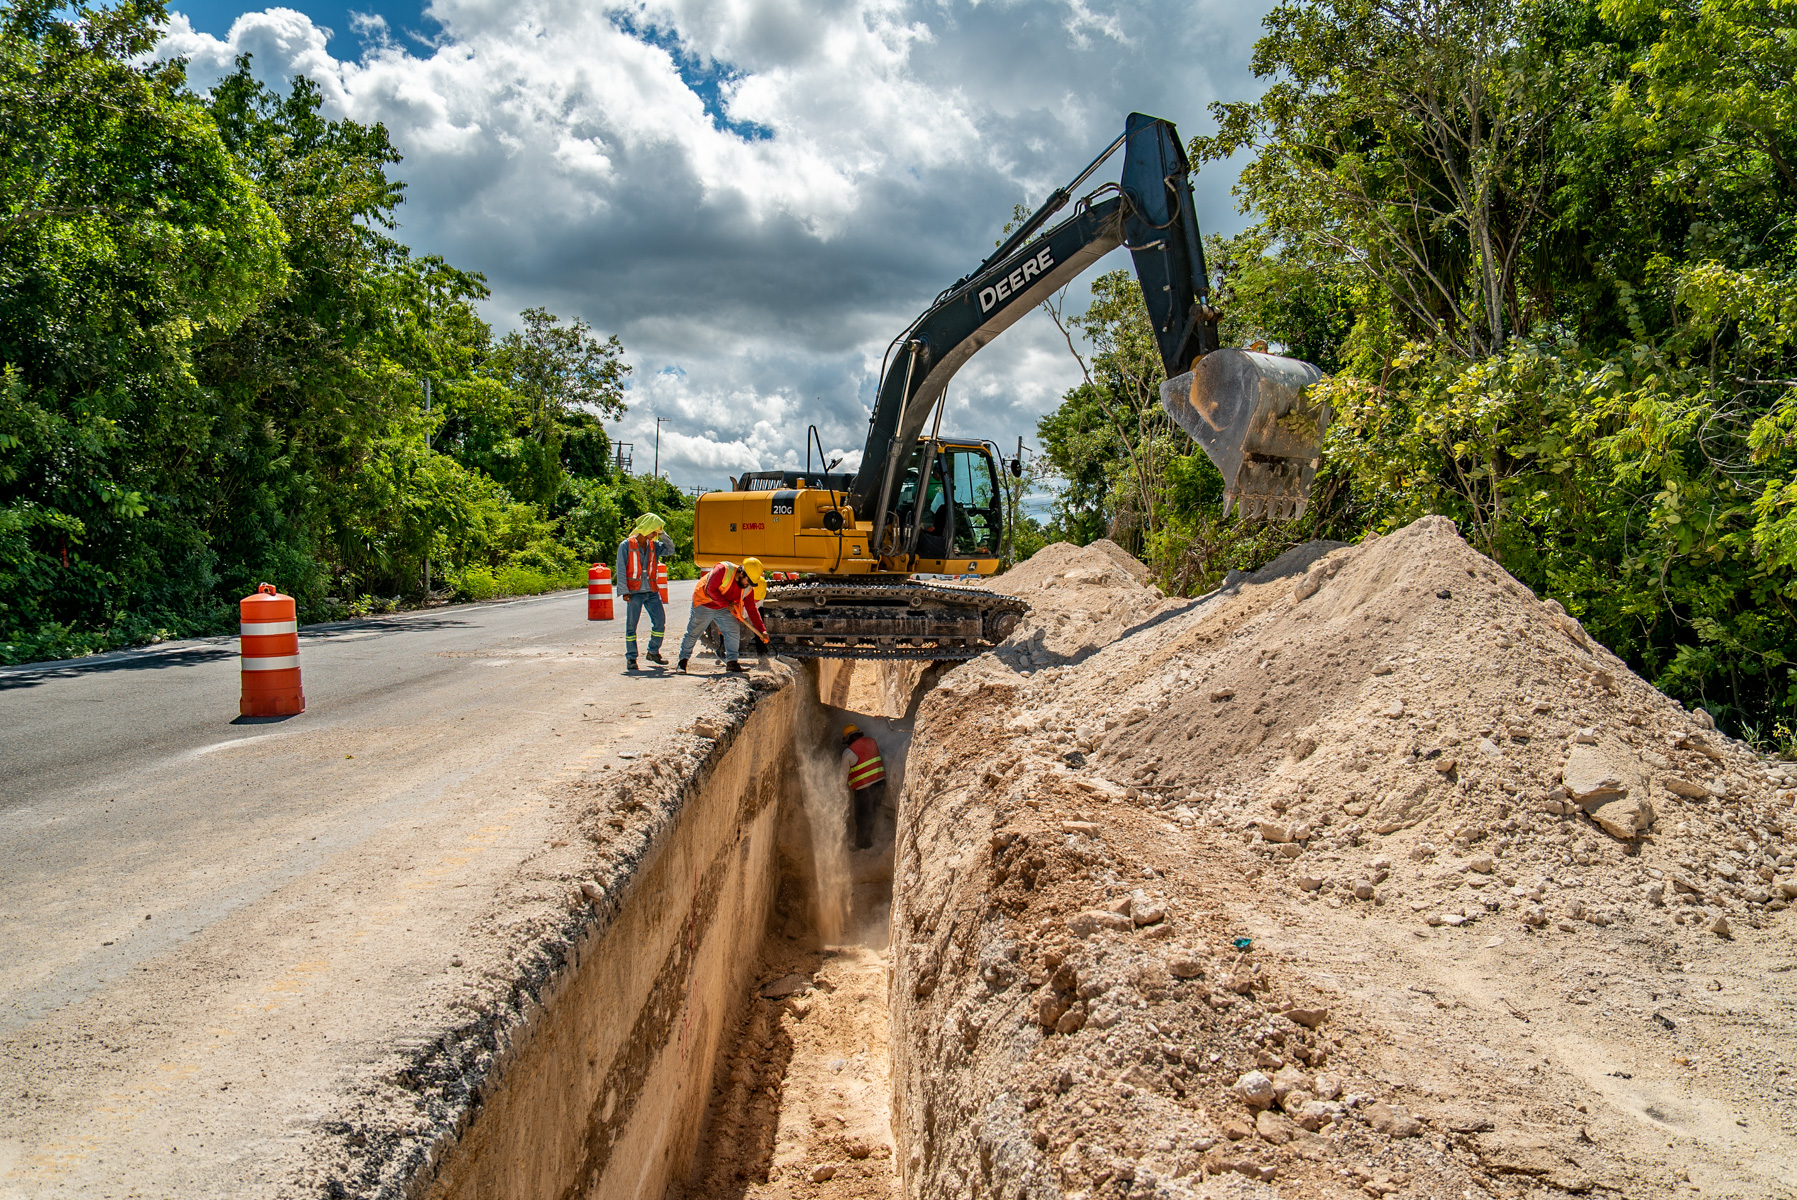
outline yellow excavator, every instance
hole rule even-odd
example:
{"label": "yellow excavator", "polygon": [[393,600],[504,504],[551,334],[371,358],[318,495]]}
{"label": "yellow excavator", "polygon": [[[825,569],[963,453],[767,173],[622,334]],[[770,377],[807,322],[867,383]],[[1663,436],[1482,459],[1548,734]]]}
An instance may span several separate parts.
{"label": "yellow excavator", "polygon": [[[1220,348],[1183,148],[1172,123],[1138,113],[1129,115],[1125,131],[1070,184],[1057,190],[974,271],[943,292],[888,348],[859,470],[834,473],[817,441],[819,469],[751,471],[697,500],[694,556],[701,567],[755,556],[775,576],[762,605],[772,653],[804,658],[951,660],[968,658],[1004,640],[1029,608],[1022,600],[961,582],[1000,570],[1005,514],[1001,470],[1022,471],[990,442],[940,437],[941,399],[952,376],[975,352],[1118,245],[1129,249],[1168,377],[1161,390],[1162,407],[1201,445],[1226,479],[1225,512],[1233,502],[1244,519],[1298,516],[1306,503],[1331,412],[1305,395],[1322,374],[1311,364],[1270,354]],[[1075,201],[1072,217],[1043,228],[1119,147],[1126,153],[1119,184],[1103,184]]]}

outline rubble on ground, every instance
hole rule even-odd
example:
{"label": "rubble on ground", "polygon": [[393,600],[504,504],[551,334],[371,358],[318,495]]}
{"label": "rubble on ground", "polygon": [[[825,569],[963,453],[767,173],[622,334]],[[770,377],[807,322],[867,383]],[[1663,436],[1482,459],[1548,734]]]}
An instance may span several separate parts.
{"label": "rubble on ground", "polygon": [[[1673,1184],[1626,1142],[1639,1128],[1594,1141],[1587,1118],[1543,1099],[1575,1088],[1469,1037],[1454,1010],[1598,1037],[1579,1008],[1532,1018],[1509,997],[1558,986],[1574,1006],[1607,994],[1561,970],[1590,942],[1654,1009],[1630,1020],[1671,1039],[1673,1002],[1692,1003],[1684,980],[1657,984],[1690,936],[1713,943],[1776,919],[1797,892],[1790,838],[1797,772],[1765,760],[1637,678],[1556,603],[1541,600],[1462,540],[1449,520],[1432,517],[1353,547],[1309,546],[1201,601],[1167,600],[1103,548],[1050,547],[997,582],[1034,608],[1003,648],[949,673],[920,709],[906,790],[893,923],[895,1108],[909,1196],[966,1196],[1004,1180],[1006,1196],[1210,1196],[1205,1180],[1287,1181],[1301,1193],[1504,1195],[1615,1192],[1670,1195]],[[1305,961],[1365,962],[1369,955],[1439,971],[1368,1007],[1382,983],[1304,967]],[[1479,953],[1528,966],[1505,984],[1470,984],[1439,956]],[[1403,1061],[1394,1046],[1431,1046],[1430,1062]],[[1249,927],[1279,930],[1276,950]]]}

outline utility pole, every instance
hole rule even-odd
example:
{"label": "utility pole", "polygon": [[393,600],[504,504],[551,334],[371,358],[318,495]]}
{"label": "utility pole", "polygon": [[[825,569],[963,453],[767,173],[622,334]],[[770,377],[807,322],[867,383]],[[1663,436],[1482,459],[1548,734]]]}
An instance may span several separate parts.
{"label": "utility pole", "polygon": [[668,418],[656,417],[656,423],[655,442],[653,476],[659,479],[659,440],[660,428],[663,423],[672,419]]}

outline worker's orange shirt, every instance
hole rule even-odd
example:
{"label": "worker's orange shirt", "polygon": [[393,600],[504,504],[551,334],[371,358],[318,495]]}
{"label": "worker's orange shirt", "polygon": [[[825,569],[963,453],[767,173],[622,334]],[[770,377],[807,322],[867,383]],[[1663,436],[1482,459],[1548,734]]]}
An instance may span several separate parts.
{"label": "worker's orange shirt", "polygon": [[736,583],[737,565],[721,561],[702,576],[694,594],[695,603],[714,609],[728,609],[741,620],[751,625],[762,638],[767,638],[767,631],[755,599],[753,586],[744,587]]}

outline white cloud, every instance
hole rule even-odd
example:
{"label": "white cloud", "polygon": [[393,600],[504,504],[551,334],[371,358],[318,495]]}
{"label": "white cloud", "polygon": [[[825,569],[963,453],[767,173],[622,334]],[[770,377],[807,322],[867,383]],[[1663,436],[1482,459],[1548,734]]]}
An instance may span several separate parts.
{"label": "white cloud", "polygon": [[[804,462],[805,427],[815,422],[830,453],[856,462],[885,345],[940,291],[988,253],[1015,203],[1037,202],[1114,137],[1131,108],[1171,117],[1187,136],[1208,127],[1206,104],[1256,91],[1246,63],[1265,1],[1143,4],[1129,0],[916,0],[655,0],[607,10],[574,0],[436,0],[428,10],[441,34],[414,51],[378,36],[357,62],[332,58],[323,31],[292,8],[245,13],[220,40],[173,15],[163,53],[187,56],[194,86],[206,87],[251,52],[257,76],[278,87],[300,72],[318,81],[328,115],[383,122],[406,160],[395,172],[408,183],[402,234],[413,247],[485,274],[495,291],[487,315],[501,328],[532,303],[620,335],[635,366],[630,413],[614,429],[648,466],[656,416],[663,416],[661,467],[680,483],[711,484],[751,466]],[[1052,325],[1033,315],[978,355],[952,386],[943,429],[1013,444],[1079,375]],[[1212,229],[1239,229],[1225,172],[1212,170],[1198,179],[1200,220]]]}

